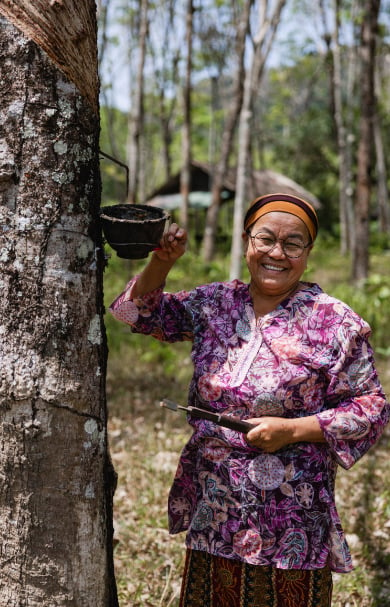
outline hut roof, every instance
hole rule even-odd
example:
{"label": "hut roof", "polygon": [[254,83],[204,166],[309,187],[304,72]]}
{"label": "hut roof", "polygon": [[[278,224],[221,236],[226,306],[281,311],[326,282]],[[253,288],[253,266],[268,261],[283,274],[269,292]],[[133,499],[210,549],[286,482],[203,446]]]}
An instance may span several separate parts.
{"label": "hut roof", "polygon": [[[265,194],[282,192],[288,194],[292,194],[303,198],[312,204],[318,210],[321,205],[319,199],[299,184],[286,176],[271,170],[267,169],[253,172],[248,179],[247,190],[249,200]],[[207,208],[211,201],[212,168],[209,164],[192,161],[191,166],[191,190],[189,198],[190,206],[201,208]],[[170,209],[179,208],[181,203],[180,186],[180,172],[178,172],[148,197],[145,203]],[[236,187],[236,168],[230,168],[227,172],[223,185],[222,199],[228,200],[234,198]]]}

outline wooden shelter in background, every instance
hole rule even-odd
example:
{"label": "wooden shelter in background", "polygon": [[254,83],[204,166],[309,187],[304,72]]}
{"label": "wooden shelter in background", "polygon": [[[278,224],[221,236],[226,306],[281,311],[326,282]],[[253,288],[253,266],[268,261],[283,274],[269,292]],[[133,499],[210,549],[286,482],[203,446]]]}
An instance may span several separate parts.
{"label": "wooden shelter in background", "polygon": [[[190,227],[198,246],[203,239],[207,209],[211,203],[212,173],[212,165],[193,161],[191,165],[191,185],[189,197]],[[315,209],[319,209],[321,205],[319,200],[311,193],[294,181],[282,174],[266,169],[253,172],[247,183],[248,203],[256,197],[264,194],[281,192],[302,197],[313,205]],[[233,215],[233,208],[236,189],[236,168],[230,168],[225,178],[221,195],[221,201],[219,226],[216,236],[217,245],[229,244]],[[162,208],[170,212],[173,221],[177,220],[176,214],[179,210],[182,202],[182,197],[180,193],[180,171],[148,196],[145,203]]]}
{"label": "wooden shelter in background", "polygon": [[[317,210],[321,206],[320,201],[313,194],[291,179],[279,173],[266,169],[253,172],[247,183],[248,202],[254,198],[264,194],[281,192],[299,196],[310,202]],[[207,209],[211,202],[212,168],[210,164],[192,161],[191,166],[191,185],[189,201],[190,207]],[[173,211],[179,208],[181,203],[180,186],[180,171],[150,194],[145,203],[164,208]],[[234,199],[236,188],[236,169],[231,167],[228,171],[224,181],[221,200],[221,204]]]}

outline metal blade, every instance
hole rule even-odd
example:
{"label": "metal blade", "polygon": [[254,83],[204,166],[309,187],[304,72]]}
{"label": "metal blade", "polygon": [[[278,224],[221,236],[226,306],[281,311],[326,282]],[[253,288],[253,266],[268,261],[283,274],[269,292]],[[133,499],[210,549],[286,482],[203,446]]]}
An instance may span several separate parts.
{"label": "metal blade", "polygon": [[167,398],[165,398],[160,401],[160,405],[161,407],[165,407],[173,411],[176,411],[180,409],[183,410],[187,411],[187,408],[182,406],[171,400]]}

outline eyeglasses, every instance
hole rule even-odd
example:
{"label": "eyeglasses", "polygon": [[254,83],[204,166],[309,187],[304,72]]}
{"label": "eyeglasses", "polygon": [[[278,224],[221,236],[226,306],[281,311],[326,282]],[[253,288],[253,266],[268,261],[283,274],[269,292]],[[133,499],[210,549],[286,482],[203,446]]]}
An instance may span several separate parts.
{"label": "eyeglasses", "polygon": [[276,239],[262,233],[258,233],[253,236],[248,231],[247,234],[251,239],[254,247],[257,252],[268,253],[273,250],[278,242],[280,242],[283,253],[289,258],[296,259],[302,256],[305,249],[309,247],[312,243],[305,244],[287,239]]}

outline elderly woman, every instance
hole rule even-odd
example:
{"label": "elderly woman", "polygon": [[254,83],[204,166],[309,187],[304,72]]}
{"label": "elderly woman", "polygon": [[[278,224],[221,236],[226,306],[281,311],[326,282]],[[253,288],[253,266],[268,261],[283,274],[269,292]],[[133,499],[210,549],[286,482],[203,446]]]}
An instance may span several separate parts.
{"label": "elderly woman", "polygon": [[260,197],[251,204],[245,218],[243,238],[251,283],[237,281],[210,284],[174,294],[163,292],[165,280],[173,264],[185,252],[186,232],[173,223],[141,274],[133,278],[110,308],[116,318],[130,324],[133,330],[167,341],[191,340],[194,372],[189,391],[188,404],[250,421],[255,426],[246,434],[225,428],[210,421],[188,418],[194,432],[182,453],[169,498],[169,524],[171,534],[186,530],[187,551],[180,603],[181,607],[327,607],[331,606],[332,572],[349,572],[353,565],[335,504],[334,488],[337,465],[349,468],[378,440],[390,415],[390,409],[378,379],[368,338],[370,326],[346,305],[324,293],[318,285],[300,281],[319,228],[316,213],[306,201],[291,195],[275,194]]}

